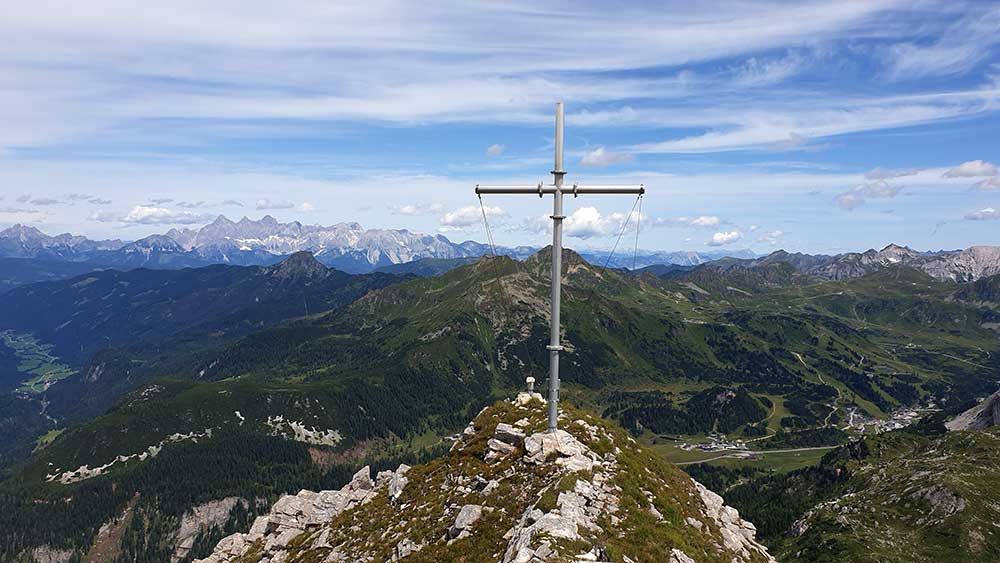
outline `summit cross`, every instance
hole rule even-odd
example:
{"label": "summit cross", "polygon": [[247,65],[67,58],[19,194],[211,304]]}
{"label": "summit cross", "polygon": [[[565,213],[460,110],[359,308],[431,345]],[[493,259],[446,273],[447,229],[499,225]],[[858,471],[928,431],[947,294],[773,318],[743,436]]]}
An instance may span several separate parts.
{"label": "summit cross", "polygon": [[560,352],[564,349],[560,342],[560,319],[563,219],[563,195],[569,192],[572,196],[598,194],[623,194],[642,195],[645,191],[644,185],[586,185],[574,184],[568,189],[564,188],[564,177],[566,173],[563,167],[564,137],[564,107],[562,102],[556,102],[554,155],[553,184],[547,185],[540,183],[534,186],[500,185],[489,186],[476,184],[475,193],[480,196],[484,194],[521,194],[536,195],[541,198],[545,195],[553,195],[552,234],[551,297],[550,342],[546,347],[549,352],[549,364],[548,433],[555,433],[557,429],[558,417],[559,370]]}

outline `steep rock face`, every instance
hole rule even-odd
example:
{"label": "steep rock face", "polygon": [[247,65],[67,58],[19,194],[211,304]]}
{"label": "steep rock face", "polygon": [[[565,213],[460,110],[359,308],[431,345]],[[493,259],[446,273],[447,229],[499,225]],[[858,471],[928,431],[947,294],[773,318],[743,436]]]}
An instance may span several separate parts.
{"label": "steep rock face", "polygon": [[994,246],[976,246],[954,253],[950,253],[930,259],[922,265],[922,269],[935,278],[962,282],[975,280],[994,275],[1000,274],[1000,247]]}
{"label": "steep rock face", "polygon": [[231,512],[239,503],[246,504],[245,500],[235,497],[227,497],[198,505],[184,514],[178,528],[174,551],[170,560],[175,563],[188,556],[199,534],[213,527],[220,526],[229,518]]}
{"label": "steep rock face", "polygon": [[984,400],[980,403],[972,408],[964,412],[945,424],[948,429],[952,431],[975,430],[983,430],[1000,424],[1000,390]]}
{"label": "steep rock face", "polygon": [[640,447],[623,432],[587,415],[565,408],[559,433],[545,434],[545,407],[539,396],[522,395],[484,410],[468,427],[446,457],[422,466],[378,473],[373,481],[367,467],[358,472],[349,484],[339,491],[304,492],[278,500],[269,515],[257,518],[249,532],[226,537],[203,563],[238,561],[270,562],[385,562],[496,561],[506,563],[535,563],[547,561],[684,562],[761,562],[774,561],[755,539],[755,529],[717,496]]}

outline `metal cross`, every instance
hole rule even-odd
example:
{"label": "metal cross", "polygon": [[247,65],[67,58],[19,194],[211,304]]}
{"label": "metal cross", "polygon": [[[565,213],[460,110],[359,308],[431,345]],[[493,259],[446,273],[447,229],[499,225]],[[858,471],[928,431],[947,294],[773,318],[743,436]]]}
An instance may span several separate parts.
{"label": "metal cross", "polygon": [[548,412],[548,432],[553,434],[557,430],[560,352],[564,349],[560,342],[560,317],[562,250],[563,194],[570,192],[573,196],[595,194],[644,194],[644,185],[613,186],[609,185],[592,185],[588,186],[573,184],[571,189],[564,189],[563,149],[564,145],[563,138],[564,108],[562,102],[557,102],[556,107],[554,168],[551,172],[554,177],[554,183],[550,185],[540,183],[535,186],[490,186],[476,185],[475,190],[476,194],[510,194],[553,195],[553,230],[551,280],[551,299],[550,344],[546,346],[550,356],[550,366]]}

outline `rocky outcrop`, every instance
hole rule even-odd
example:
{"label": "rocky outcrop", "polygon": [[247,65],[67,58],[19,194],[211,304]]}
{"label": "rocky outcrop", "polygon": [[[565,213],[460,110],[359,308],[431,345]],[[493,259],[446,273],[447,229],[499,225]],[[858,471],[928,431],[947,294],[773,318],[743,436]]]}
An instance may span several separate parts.
{"label": "rocky outcrop", "polygon": [[945,423],[946,428],[951,431],[968,431],[983,430],[1000,424],[1000,390],[970,409],[960,414],[953,419]]}
{"label": "rocky outcrop", "polygon": [[225,523],[233,509],[239,503],[245,504],[245,500],[235,497],[228,497],[221,499],[210,501],[197,506],[185,513],[181,520],[177,533],[174,552],[171,558],[171,562],[176,562],[188,556],[199,534],[209,530],[213,527],[221,526]]}
{"label": "rocky outcrop", "polygon": [[[710,519],[718,527],[723,539],[723,546],[728,550],[740,554],[744,559],[749,559],[752,553],[766,555],[766,551],[755,541],[756,529],[753,524],[740,518],[738,511],[731,507],[725,505],[722,497],[708,489],[699,483],[694,483],[706,508],[706,512]],[[693,526],[698,527],[698,522],[688,522]]]}
{"label": "rocky outcrop", "polygon": [[40,546],[32,549],[26,553],[27,560],[33,563],[69,563],[75,554],[74,550],[64,549],[57,549],[46,546]]}
{"label": "rocky outcrop", "polygon": [[558,432],[546,433],[545,404],[537,396],[523,395],[484,410],[469,426],[446,457],[421,466],[380,473],[373,481],[366,466],[342,490],[301,493],[280,498],[268,515],[258,518],[248,532],[224,538],[205,562],[216,563],[249,560],[270,563],[321,561],[328,563],[479,561],[518,563],[613,560],[637,563],[641,561],[762,563],[774,561],[755,539],[755,528],[719,497],[646,451],[623,432],[585,414],[566,409]]}
{"label": "rocky outcrop", "polygon": [[232,561],[249,551],[261,548],[276,557],[282,557],[291,542],[308,530],[314,530],[344,512],[366,504],[378,494],[388,491],[394,479],[397,492],[405,485],[404,476],[410,467],[402,464],[395,472],[380,472],[373,482],[368,465],[358,471],[347,485],[340,490],[315,492],[302,489],[297,495],[287,495],[280,498],[268,515],[257,517],[248,532],[233,534],[220,541],[212,555],[200,561],[206,563]]}

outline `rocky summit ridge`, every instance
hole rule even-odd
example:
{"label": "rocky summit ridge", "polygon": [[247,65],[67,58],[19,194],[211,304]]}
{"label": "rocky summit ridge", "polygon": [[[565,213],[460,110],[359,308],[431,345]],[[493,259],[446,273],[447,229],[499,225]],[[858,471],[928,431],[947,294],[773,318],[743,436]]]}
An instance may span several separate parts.
{"label": "rocky summit ridge", "polygon": [[587,561],[694,563],[699,562],[749,563],[775,561],[755,539],[755,528],[719,497],[641,447],[622,431],[588,414],[564,408],[558,433],[545,434],[545,405],[540,395],[523,393],[511,401],[503,401],[483,410],[458,438],[448,455],[424,465],[380,472],[373,479],[369,467],[362,468],[341,490],[299,493],[282,497],[267,515],[258,517],[248,532],[225,537],[202,563],[243,562],[268,563],[317,562],[440,562],[445,561],[523,563]]}

